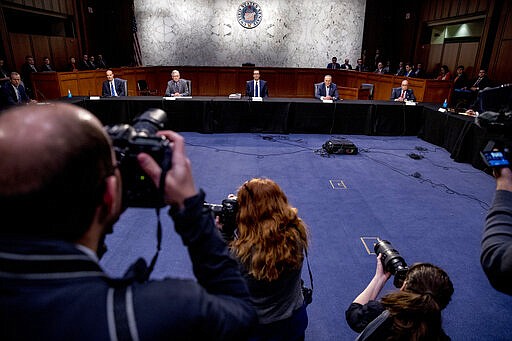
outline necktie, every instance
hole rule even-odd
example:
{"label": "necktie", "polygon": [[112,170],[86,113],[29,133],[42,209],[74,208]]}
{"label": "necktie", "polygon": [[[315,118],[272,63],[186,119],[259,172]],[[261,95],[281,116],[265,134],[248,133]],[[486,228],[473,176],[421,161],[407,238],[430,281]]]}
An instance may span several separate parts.
{"label": "necktie", "polygon": [[402,92],[401,97],[404,98],[405,98],[405,92],[403,89]]}
{"label": "necktie", "polygon": [[260,97],[259,94],[259,83],[260,82],[256,81],[255,92],[255,97]]}
{"label": "necktie", "polygon": [[115,96],[115,91],[113,81],[110,83],[111,87],[111,96]]}
{"label": "necktie", "polygon": [[17,102],[20,103],[21,101],[21,99],[18,87],[14,87],[16,96],[17,98]]}

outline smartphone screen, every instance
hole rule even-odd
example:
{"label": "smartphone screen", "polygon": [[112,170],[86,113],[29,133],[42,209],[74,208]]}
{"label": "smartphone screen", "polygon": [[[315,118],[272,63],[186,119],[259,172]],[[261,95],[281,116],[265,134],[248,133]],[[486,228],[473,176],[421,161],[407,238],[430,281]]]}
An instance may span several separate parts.
{"label": "smartphone screen", "polygon": [[510,162],[509,162],[501,151],[485,151],[481,153],[483,157],[486,164],[490,167],[505,167],[510,166]]}

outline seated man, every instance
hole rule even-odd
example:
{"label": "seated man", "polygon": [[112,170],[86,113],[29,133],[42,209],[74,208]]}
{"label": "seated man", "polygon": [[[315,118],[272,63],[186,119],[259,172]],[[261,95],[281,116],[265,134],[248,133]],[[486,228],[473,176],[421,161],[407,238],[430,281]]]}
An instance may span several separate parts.
{"label": "seated man", "polygon": [[408,82],[407,80],[403,80],[401,84],[401,87],[395,88],[392,89],[391,98],[389,99],[396,101],[402,102],[407,101],[416,101],[415,94],[414,96],[413,89],[408,89]]}
{"label": "seated man", "polygon": [[414,75],[413,64],[409,63],[406,63],[405,66],[405,72],[403,76],[406,77],[413,77]]}
{"label": "seated man", "polygon": [[340,68],[343,69],[348,70],[352,70],[352,67],[350,63],[349,64],[349,59],[347,59],[349,58],[345,59],[344,64],[342,64]]}
{"label": "seated man", "polygon": [[416,70],[415,68],[414,73],[412,77],[419,78],[425,78],[425,72],[422,67],[422,63],[417,63]]}
{"label": "seated man", "polygon": [[336,84],[332,82],[332,76],[327,74],[324,78],[324,82],[316,85],[315,88],[315,97],[322,100],[337,100],[339,97],[339,95]]}
{"label": "seated man", "polygon": [[263,80],[260,80],[260,74],[259,70],[254,70],[253,73],[253,78],[255,79],[246,82],[246,96],[251,97],[268,97],[268,93],[267,82]]}
{"label": "seated man", "polygon": [[462,89],[466,87],[467,80],[466,75],[464,72],[464,67],[463,65],[459,65],[456,69],[456,75],[453,82],[453,88],[456,89]]}
{"label": "seated man", "polygon": [[382,62],[378,62],[377,67],[377,69],[375,69],[374,73],[383,74],[387,73],[386,72],[384,68],[384,66]]}
{"label": "seated man", "polygon": [[327,65],[327,68],[330,69],[340,69],[340,67],[341,67],[339,63],[337,63],[337,57],[332,57],[332,62]]}
{"label": "seated man", "polygon": [[51,72],[56,70],[51,66],[50,61],[48,57],[45,57],[44,56],[42,65],[40,67],[40,72]]}
{"label": "seated man", "polygon": [[360,59],[357,59],[357,64],[354,69],[357,71],[362,72],[368,71],[368,69],[364,66],[362,58],[358,58]]}
{"label": "seated man", "polygon": [[468,101],[471,101],[471,90],[466,89],[467,81],[466,75],[464,72],[464,65],[459,65],[456,69],[456,75],[453,82],[453,92],[451,98],[451,106],[455,108],[459,108],[463,107],[467,108],[469,105]]}
{"label": "seated man", "polygon": [[[231,256],[214,223],[211,212],[203,210],[205,194],[195,186],[190,162],[185,152],[184,138],[171,131],[162,131],[157,134],[167,140],[172,151],[172,167],[160,181],[162,169],[149,154],[139,153],[131,166],[139,165],[156,186],[160,186],[165,203],[171,206],[169,213],[174,221],[174,228],[187,248],[196,279],[170,278],[150,280],[142,260],[122,279],[111,278],[99,265],[98,258],[105,236],[115,230],[115,224],[122,211],[122,191],[121,175],[109,137],[93,114],[77,106],[58,103],[53,105],[15,108],[0,115],[0,214],[5,220],[0,231],[0,322],[0,340],[244,340],[256,318],[247,287],[237,263]],[[120,258],[126,251],[118,250]]]}
{"label": "seated man", "polygon": [[180,75],[179,71],[175,70],[174,69],[171,73],[172,80],[168,82],[164,97],[165,96],[168,97],[172,97],[189,96],[190,92],[186,81],[182,79],[180,79]]}
{"label": "seated man", "polygon": [[0,89],[1,93],[1,108],[7,108],[16,105],[18,105],[37,102],[35,100],[31,100],[28,95],[23,84],[21,83],[21,79],[20,75],[16,72],[11,72],[10,77],[10,82],[4,83]]}
{"label": "seated man", "polygon": [[458,95],[458,99],[462,98],[464,101],[465,107],[469,107],[469,109],[481,112],[481,108],[480,102],[478,97],[480,91],[486,88],[491,86],[491,82],[488,77],[485,69],[480,69],[477,77],[469,82],[467,86],[454,90]]}
{"label": "seated man", "polygon": [[113,97],[126,96],[125,81],[118,78],[114,78],[114,73],[110,70],[106,70],[106,76],[107,80],[104,81],[102,87],[102,97]]}

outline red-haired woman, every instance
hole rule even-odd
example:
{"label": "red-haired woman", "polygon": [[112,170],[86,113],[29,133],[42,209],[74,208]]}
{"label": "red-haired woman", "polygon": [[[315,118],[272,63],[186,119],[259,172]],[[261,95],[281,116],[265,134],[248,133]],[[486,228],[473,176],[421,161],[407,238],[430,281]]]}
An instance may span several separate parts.
{"label": "red-haired woman", "polygon": [[301,287],[301,273],[304,257],[304,253],[308,246],[308,234],[307,227],[297,214],[297,209],[290,205],[282,189],[272,179],[254,178],[242,185],[237,192],[238,211],[236,219],[236,230],[234,239],[229,243],[233,254],[240,262],[243,272],[246,277],[254,306],[258,314],[259,324],[250,340],[303,340],[308,322],[307,314]]}

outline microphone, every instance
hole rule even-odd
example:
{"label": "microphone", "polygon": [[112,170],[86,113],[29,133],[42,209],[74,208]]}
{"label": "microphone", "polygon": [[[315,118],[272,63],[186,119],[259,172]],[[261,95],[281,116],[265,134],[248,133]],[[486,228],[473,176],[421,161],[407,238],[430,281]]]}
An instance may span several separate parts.
{"label": "microphone", "polygon": [[47,103],[47,100],[45,96],[40,90],[36,88],[36,91],[39,97],[41,97],[43,99],[43,103]]}

